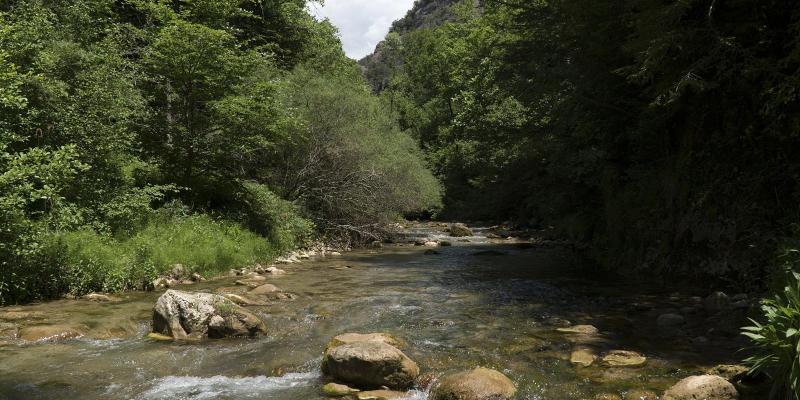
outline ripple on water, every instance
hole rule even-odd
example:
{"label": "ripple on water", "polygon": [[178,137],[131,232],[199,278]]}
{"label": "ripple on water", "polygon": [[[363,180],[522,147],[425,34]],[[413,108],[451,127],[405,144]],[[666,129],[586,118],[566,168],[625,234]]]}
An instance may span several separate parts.
{"label": "ripple on water", "polygon": [[268,377],[264,376],[250,377],[235,377],[217,376],[209,377],[171,376],[158,379],[154,382],[153,386],[138,398],[142,399],[190,399],[195,400],[208,399],[231,398],[243,399],[248,398],[262,398],[266,395],[272,393],[316,383],[320,376],[319,372],[305,372],[303,373],[288,373],[279,377]]}

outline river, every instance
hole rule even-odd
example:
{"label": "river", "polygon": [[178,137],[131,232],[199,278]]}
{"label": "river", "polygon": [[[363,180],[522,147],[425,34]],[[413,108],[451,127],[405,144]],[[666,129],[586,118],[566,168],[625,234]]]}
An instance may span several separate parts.
{"label": "river", "polygon": [[[446,236],[437,225],[418,225],[409,235],[451,241],[453,246],[432,249],[408,244],[369,249],[282,266],[288,273],[268,280],[298,298],[273,302],[265,307],[249,307],[268,325],[268,335],[254,339],[231,339],[192,344],[153,341],[145,337],[150,328],[151,312],[159,292],[122,294],[119,303],[98,303],[81,300],[66,300],[1,309],[0,313],[28,313],[14,323],[24,326],[48,325],[75,326],[88,334],[76,339],[35,342],[7,339],[0,347],[0,399],[273,399],[294,400],[323,399],[319,389],[326,381],[318,370],[325,345],[335,335],[347,332],[387,332],[407,342],[404,351],[419,364],[423,372],[442,373],[480,366],[495,368],[510,377],[518,387],[517,399],[593,399],[601,393],[624,395],[632,389],[660,392],[681,378],[718,364],[735,360],[738,340],[728,338],[697,342],[689,332],[666,337],[654,321],[660,313],[693,304],[690,294],[672,294],[654,288],[600,280],[586,274],[568,248],[532,245],[518,240],[490,240],[479,234],[464,241]],[[633,350],[647,356],[647,364],[637,368],[615,368],[596,363],[586,368],[574,366],[569,359],[576,342],[556,329],[570,324],[591,324],[599,329],[600,351],[615,349]],[[234,277],[187,286],[180,290],[210,290],[233,285]],[[426,387],[409,392],[409,399],[426,399]]]}

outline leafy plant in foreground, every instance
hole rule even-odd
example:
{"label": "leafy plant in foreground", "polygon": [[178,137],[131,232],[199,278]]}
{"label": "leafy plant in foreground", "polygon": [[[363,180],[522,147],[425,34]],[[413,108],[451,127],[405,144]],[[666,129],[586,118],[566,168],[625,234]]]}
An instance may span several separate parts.
{"label": "leafy plant in foreground", "polygon": [[776,295],[774,299],[765,299],[762,303],[762,308],[766,321],[762,324],[752,320],[753,326],[743,327],[743,334],[751,339],[754,345],[755,354],[744,361],[751,367],[751,373],[764,373],[772,379],[773,385],[770,395],[770,399],[780,399],[795,400],[800,399],[800,273],[790,271],[788,283],[784,290],[782,295]]}

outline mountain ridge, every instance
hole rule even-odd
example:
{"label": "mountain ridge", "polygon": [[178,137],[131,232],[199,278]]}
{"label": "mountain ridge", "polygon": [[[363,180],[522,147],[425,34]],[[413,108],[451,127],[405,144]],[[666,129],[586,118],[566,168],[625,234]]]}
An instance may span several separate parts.
{"label": "mountain ridge", "polygon": [[402,60],[395,50],[400,48],[402,36],[414,30],[435,28],[452,18],[451,6],[460,0],[417,0],[404,17],[394,21],[385,39],[378,43],[374,51],[357,62],[365,77],[376,93],[380,92],[388,86],[393,71],[402,64]]}

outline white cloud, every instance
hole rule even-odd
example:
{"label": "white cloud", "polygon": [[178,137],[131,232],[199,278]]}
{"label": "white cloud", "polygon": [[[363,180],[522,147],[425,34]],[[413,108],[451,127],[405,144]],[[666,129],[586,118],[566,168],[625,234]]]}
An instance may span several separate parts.
{"label": "white cloud", "polygon": [[324,8],[314,1],[308,3],[311,13],[320,19],[327,18],[339,29],[344,49],[347,55],[354,59],[359,59],[371,53],[377,44],[385,37],[393,21],[404,16],[409,9],[413,6],[414,0],[325,0]]}

